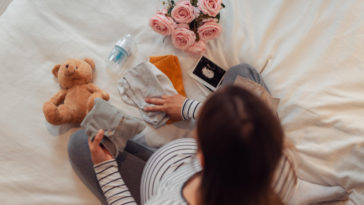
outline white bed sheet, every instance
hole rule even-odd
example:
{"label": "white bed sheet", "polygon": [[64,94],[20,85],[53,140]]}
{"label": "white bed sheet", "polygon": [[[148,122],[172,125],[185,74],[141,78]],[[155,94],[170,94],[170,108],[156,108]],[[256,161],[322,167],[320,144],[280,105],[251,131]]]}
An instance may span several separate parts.
{"label": "white bed sheet", "polygon": [[[349,201],[340,204],[364,204],[364,16],[364,4],[362,0],[303,1],[277,0],[272,1],[224,0],[226,7],[222,12],[221,23],[224,29],[222,36],[216,40],[209,42],[206,56],[225,68],[244,62],[252,65],[262,73],[274,97],[281,99],[278,111],[287,135],[297,146],[300,177],[311,182],[327,185],[339,185],[351,192]],[[78,128],[73,128],[59,135],[53,132],[58,129],[48,126],[42,114],[42,104],[58,91],[60,87],[50,72],[53,66],[70,58],[92,57],[96,63],[96,73],[95,84],[110,93],[112,103],[129,114],[139,116],[138,111],[122,103],[116,88],[116,83],[121,74],[113,74],[107,70],[104,60],[116,40],[127,33],[133,34],[139,43],[136,54],[130,57],[124,68],[129,68],[153,55],[175,54],[180,58],[186,91],[189,97],[202,101],[206,97],[188,74],[199,58],[174,49],[167,38],[163,43],[163,37],[153,32],[148,26],[148,21],[162,1],[156,0],[118,1],[104,0],[55,1],[41,0],[14,0],[0,18],[0,90],[1,94],[0,107],[0,197],[3,204],[98,204],[96,198],[87,190],[74,173],[68,161],[67,144],[69,136]],[[160,130],[147,129],[147,141],[154,146],[158,146],[173,138],[191,135],[189,122],[164,127]],[[263,65],[268,63],[263,72]]]}

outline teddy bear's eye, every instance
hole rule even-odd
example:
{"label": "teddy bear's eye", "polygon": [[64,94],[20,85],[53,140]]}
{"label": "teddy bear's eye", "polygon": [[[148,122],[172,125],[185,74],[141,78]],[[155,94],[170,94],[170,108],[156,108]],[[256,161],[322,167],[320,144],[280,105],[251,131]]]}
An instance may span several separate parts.
{"label": "teddy bear's eye", "polygon": [[64,67],[68,68],[70,66],[68,64]]}

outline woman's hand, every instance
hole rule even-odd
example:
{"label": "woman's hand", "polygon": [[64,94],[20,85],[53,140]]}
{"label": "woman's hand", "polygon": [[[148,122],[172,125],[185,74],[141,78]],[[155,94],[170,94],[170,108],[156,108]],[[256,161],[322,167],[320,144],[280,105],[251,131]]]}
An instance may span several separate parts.
{"label": "woman's hand", "polygon": [[104,136],[104,131],[100,129],[94,138],[94,139],[92,142],[89,137],[88,141],[89,147],[91,154],[91,158],[94,165],[95,163],[95,165],[105,161],[113,159],[112,155],[105,149],[100,146],[100,143]]}
{"label": "woman's hand", "polygon": [[186,98],[187,97],[185,97],[181,95],[175,95],[171,96],[163,96],[160,98],[146,98],[145,101],[150,104],[154,104],[156,106],[148,106],[144,107],[144,111],[149,112],[165,112],[169,116],[171,120],[182,120],[181,111],[181,109]]}

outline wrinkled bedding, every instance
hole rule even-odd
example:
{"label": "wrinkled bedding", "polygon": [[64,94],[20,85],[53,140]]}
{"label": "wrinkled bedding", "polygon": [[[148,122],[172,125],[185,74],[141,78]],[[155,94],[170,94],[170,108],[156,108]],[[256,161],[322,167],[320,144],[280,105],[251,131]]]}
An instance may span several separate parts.
{"label": "wrinkled bedding", "polygon": [[[161,4],[161,0],[115,1],[95,0],[59,1],[37,0],[14,0],[0,17],[0,93],[0,164],[0,196],[3,204],[98,204],[96,199],[79,180],[68,163],[67,146],[69,136],[79,128],[71,125],[55,127],[47,124],[42,112],[42,105],[60,89],[51,72],[53,66],[70,58],[93,58],[96,64],[95,85],[111,94],[110,102],[129,115],[140,117],[139,111],[121,101],[117,88],[117,82],[123,73],[110,70],[104,60],[117,40],[130,32],[137,40],[137,50],[127,61],[122,70],[130,68],[152,56],[172,54],[178,56],[181,63],[185,88],[188,97],[203,101],[207,93],[188,75],[200,57],[175,49],[169,40],[152,31],[148,26],[148,20]],[[273,1],[224,0],[226,7],[221,14],[222,35],[217,39],[209,42],[206,56],[225,69],[240,63],[248,63],[261,72],[273,96],[280,99],[278,114],[284,127],[286,135],[297,147],[298,176],[313,183],[342,186],[351,193],[348,201],[334,204],[364,204],[364,46],[364,4],[362,0],[302,1],[279,0]],[[180,122],[157,129],[149,127],[144,131],[146,143],[153,147],[158,147],[175,138],[192,136],[193,122]]]}

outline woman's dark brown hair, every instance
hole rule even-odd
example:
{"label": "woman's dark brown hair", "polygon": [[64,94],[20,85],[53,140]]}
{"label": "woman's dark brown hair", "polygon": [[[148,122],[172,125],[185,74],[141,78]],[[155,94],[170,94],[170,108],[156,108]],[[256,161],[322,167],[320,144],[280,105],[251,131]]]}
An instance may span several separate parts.
{"label": "woman's dark brown hair", "polygon": [[199,114],[197,129],[198,142],[199,148],[203,155],[204,165],[202,173],[201,190],[201,203],[204,205],[233,205],[270,204],[269,199],[271,195],[271,183],[274,171],[282,154],[283,142],[283,132],[279,121],[269,108],[257,97],[245,89],[235,86],[226,86],[218,91],[208,98]]}

